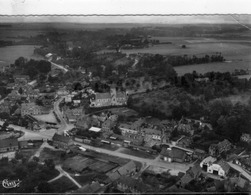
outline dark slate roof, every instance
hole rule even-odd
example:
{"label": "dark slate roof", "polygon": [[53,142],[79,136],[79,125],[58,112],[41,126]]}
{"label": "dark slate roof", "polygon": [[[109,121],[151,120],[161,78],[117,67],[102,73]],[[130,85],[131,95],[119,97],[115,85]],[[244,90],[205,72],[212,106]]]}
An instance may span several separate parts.
{"label": "dark slate roof", "polygon": [[108,176],[109,178],[112,182],[120,178],[121,176],[117,171],[113,173],[110,173]]}
{"label": "dark slate roof", "polygon": [[121,167],[116,171],[118,171],[120,175],[126,175],[126,174],[131,172],[132,170],[136,168],[136,166],[134,162],[132,161],[129,162],[123,166]]}
{"label": "dark slate roof", "polygon": [[193,179],[190,175],[191,174],[185,174],[181,179],[181,183],[186,184],[190,183]]}
{"label": "dark slate roof", "polygon": [[102,188],[100,184],[98,183],[100,182],[94,182],[94,183],[87,185],[75,191],[78,193],[95,193],[97,192]]}
{"label": "dark slate roof", "polygon": [[189,174],[194,178],[198,177],[201,173],[201,167],[199,165],[195,165],[186,172]]}
{"label": "dark slate roof", "polygon": [[229,164],[223,160],[220,160],[216,163],[219,165],[220,165],[225,172],[228,172],[230,168]]}
{"label": "dark slate roof", "polygon": [[221,148],[227,146],[231,146],[232,145],[231,142],[230,142],[226,139],[222,140],[224,141],[218,143],[218,148]]}
{"label": "dark slate roof", "polygon": [[13,146],[18,147],[18,140],[15,138],[9,138],[11,139],[6,139],[0,140],[0,148],[4,148]]}
{"label": "dark slate roof", "polygon": [[244,188],[245,186],[248,182],[247,180],[241,177],[239,177],[237,184],[240,188]]}
{"label": "dark slate roof", "polygon": [[142,182],[139,181],[139,180],[126,176],[122,176],[118,181],[118,183],[121,183],[129,187],[130,188],[134,189],[140,192],[148,192],[146,191],[150,188],[147,185]]}
{"label": "dark slate roof", "polygon": [[22,147],[28,146],[28,141],[19,141],[19,146]]}
{"label": "dark slate roof", "polygon": [[67,143],[69,142],[71,138],[66,136],[60,135],[55,133],[52,139],[53,141],[57,141]]}

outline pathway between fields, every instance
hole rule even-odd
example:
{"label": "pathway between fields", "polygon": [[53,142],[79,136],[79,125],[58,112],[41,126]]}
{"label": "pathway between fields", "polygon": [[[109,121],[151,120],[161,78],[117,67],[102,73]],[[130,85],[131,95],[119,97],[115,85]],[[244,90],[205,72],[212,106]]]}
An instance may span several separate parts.
{"label": "pathway between fields", "polygon": [[62,169],[61,165],[56,165],[56,167],[55,167],[60,173],[58,176],[48,181],[48,183],[50,183],[58,179],[63,176],[65,176],[71,180],[78,188],[79,188],[83,187],[73,178],[65,171]]}

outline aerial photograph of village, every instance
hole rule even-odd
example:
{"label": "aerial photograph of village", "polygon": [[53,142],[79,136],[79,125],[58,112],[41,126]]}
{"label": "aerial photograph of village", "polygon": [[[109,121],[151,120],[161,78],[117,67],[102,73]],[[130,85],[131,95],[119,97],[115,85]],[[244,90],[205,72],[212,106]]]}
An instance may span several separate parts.
{"label": "aerial photograph of village", "polygon": [[51,193],[112,194],[225,193],[251,193],[251,16],[240,17],[233,15],[223,16],[202,16],[158,17],[139,18],[134,20],[116,17],[103,17],[103,22],[94,17],[58,22],[11,20],[0,20],[0,193]]}

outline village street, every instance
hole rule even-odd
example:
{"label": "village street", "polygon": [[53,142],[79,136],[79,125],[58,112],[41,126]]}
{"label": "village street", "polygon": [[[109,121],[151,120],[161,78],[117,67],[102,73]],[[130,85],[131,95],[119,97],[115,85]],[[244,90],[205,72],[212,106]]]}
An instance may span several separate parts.
{"label": "village street", "polygon": [[[131,155],[121,153],[117,151],[112,151],[105,149],[92,146],[84,144],[78,142],[74,142],[75,144],[79,144],[88,149],[97,152],[106,154],[117,157],[124,158],[136,161],[143,163],[146,163],[147,166],[151,166],[149,165],[161,167],[168,169],[173,169],[181,172],[185,172],[193,165],[191,164],[170,163],[168,163],[163,161],[159,159],[158,160],[154,160],[145,158],[138,157]],[[55,132],[55,129],[53,133],[51,130],[48,134],[48,130],[44,131],[39,131],[35,132],[25,129],[25,128],[13,125],[9,125],[12,127],[16,130],[20,130],[24,132],[24,136],[20,137],[19,140],[40,139],[47,139],[51,140]]]}
{"label": "village street", "polygon": [[230,166],[231,167],[239,172],[244,176],[251,182],[251,175],[249,175],[246,171],[242,169],[243,168],[231,162],[228,162],[228,163]]}
{"label": "village street", "polygon": [[189,168],[193,166],[192,164],[171,163],[170,163],[160,160],[158,156],[156,159],[150,159],[138,157],[132,155],[121,153],[117,151],[111,151],[106,149],[94,147],[92,146],[77,142],[74,143],[82,146],[87,149],[98,152],[99,153],[107,154],[109,155],[118,157],[132,160],[140,162],[143,164],[145,163],[147,166],[151,166],[150,165],[164,168],[172,170],[173,169],[182,172],[186,172]]}
{"label": "village street", "polygon": [[60,121],[61,121],[60,124],[61,125],[59,129],[57,129],[57,133],[59,134],[63,134],[64,132],[73,128],[75,126],[73,125],[69,125],[65,120],[63,116],[61,111],[60,110],[59,106],[60,102],[64,99],[64,96],[63,96],[54,103],[54,110]]}

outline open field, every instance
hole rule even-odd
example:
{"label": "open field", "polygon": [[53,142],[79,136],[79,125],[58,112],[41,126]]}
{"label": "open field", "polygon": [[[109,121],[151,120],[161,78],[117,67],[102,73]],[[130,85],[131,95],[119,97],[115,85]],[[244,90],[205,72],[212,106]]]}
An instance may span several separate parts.
{"label": "open field", "polygon": [[198,42],[200,41],[189,43],[185,41],[184,42],[187,48],[181,48],[181,43],[165,44],[156,45],[152,47],[139,49],[127,49],[122,50],[122,53],[128,53],[126,54],[137,53],[150,53],[154,54],[171,55],[199,55],[212,54],[216,52],[222,52],[223,56],[229,57],[233,54],[237,55],[249,54],[250,45],[246,44],[242,42],[221,42],[221,40],[216,41],[218,42]]}
{"label": "open field", "polygon": [[53,113],[51,111],[49,114],[41,115],[32,116],[38,120],[46,122],[57,123],[57,121]]}
{"label": "open field", "polygon": [[62,176],[62,177],[56,180],[51,183],[52,187],[54,188],[57,193],[63,193],[78,189],[78,187],[69,179],[65,176]]}
{"label": "open field", "polygon": [[[172,44],[164,44],[156,45],[152,47],[139,49],[125,49],[121,51],[126,54],[139,53],[146,53],[168,55],[192,55],[201,56],[207,54],[211,55],[217,52],[221,52],[224,57],[229,63],[211,63],[195,65],[191,65],[175,67],[176,72],[180,75],[191,72],[195,70],[200,73],[205,73],[211,71],[215,71],[224,72],[228,71],[232,72],[236,69],[251,69],[251,53],[250,55],[251,48],[251,44],[250,40],[221,40],[209,38],[195,38],[183,37],[179,38],[169,37],[153,37],[160,40],[160,42],[172,42]],[[183,49],[181,47],[184,43],[187,48]],[[107,52],[111,52],[111,50],[107,50]]]}

